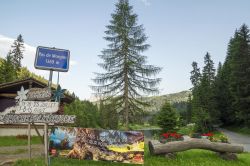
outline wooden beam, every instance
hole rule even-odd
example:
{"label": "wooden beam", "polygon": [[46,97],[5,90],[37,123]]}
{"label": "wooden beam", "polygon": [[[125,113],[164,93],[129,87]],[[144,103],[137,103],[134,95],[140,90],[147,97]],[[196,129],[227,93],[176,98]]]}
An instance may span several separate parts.
{"label": "wooden beam", "polygon": [[17,94],[9,93],[2,93],[1,92],[0,97],[3,97],[14,98],[18,95]]}

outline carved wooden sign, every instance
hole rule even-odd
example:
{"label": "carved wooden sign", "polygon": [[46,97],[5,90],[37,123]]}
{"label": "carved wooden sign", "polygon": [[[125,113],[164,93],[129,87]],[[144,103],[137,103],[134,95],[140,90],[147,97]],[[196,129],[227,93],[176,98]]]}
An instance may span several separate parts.
{"label": "carved wooden sign", "polygon": [[50,99],[51,97],[51,90],[48,88],[33,88],[29,89],[29,90],[27,94],[27,100],[32,101],[45,101]]}
{"label": "carved wooden sign", "polygon": [[22,101],[16,106],[16,110],[15,113],[18,114],[26,114],[28,113],[37,114],[54,113],[58,111],[59,107],[59,103],[57,102],[49,102],[33,101]]}
{"label": "carved wooden sign", "polygon": [[20,115],[14,114],[8,114],[6,115],[1,115],[0,117],[0,121],[6,124],[11,124],[28,123],[33,123],[31,122],[38,123],[58,123],[56,124],[63,123],[74,123],[76,116],[72,115],[62,115],[44,114],[36,115],[32,114],[28,115],[24,115],[18,114]]}

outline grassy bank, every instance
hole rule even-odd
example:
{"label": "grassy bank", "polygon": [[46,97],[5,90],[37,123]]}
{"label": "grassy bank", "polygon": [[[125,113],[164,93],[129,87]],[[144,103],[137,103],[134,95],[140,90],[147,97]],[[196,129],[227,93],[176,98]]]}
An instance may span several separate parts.
{"label": "grassy bank", "polygon": [[[4,137],[0,137],[0,147],[3,146],[19,146],[26,145],[28,144],[28,140],[24,138],[17,138],[14,136],[2,136]],[[32,136],[31,140],[31,144],[41,144],[41,141],[39,137],[37,136]]]}
{"label": "grassy bank", "polygon": [[[223,160],[220,158],[213,152],[208,151],[204,150],[191,150],[184,152],[182,152],[178,153],[177,158],[172,160],[171,159],[167,159],[163,156],[151,156],[149,153],[147,146],[145,146],[145,166],[167,166],[165,165],[172,166],[226,166],[245,166],[250,165],[250,153],[246,153],[240,154],[238,156],[239,160],[235,161],[227,161]],[[99,161],[91,161],[72,159],[58,158],[54,158],[52,159],[51,160],[51,165],[54,166],[129,166],[133,164],[123,164],[107,162]],[[40,159],[34,159],[30,162],[27,160],[22,160],[18,161],[13,165],[16,166],[43,166],[44,162],[43,158],[38,158]]]}

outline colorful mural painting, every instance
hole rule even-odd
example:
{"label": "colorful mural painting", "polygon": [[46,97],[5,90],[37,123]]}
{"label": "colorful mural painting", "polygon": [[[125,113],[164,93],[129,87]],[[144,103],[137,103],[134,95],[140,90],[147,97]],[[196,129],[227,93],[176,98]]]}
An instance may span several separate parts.
{"label": "colorful mural painting", "polygon": [[142,132],[134,131],[105,130],[86,128],[78,128],[60,127],[56,127],[51,131],[50,138],[50,154],[53,156],[57,156],[71,158],[86,160],[96,160],[120,162],[124,163],[143,164],[144,162],[144,136]]}

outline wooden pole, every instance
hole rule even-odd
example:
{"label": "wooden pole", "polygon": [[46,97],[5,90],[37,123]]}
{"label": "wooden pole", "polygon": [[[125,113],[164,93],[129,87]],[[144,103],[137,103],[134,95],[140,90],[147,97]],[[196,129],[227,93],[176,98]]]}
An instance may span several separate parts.
{"label": "wooden pole", "polygon": [[44,144],[44,141],[40,133],[39,132],[39,131],[34,123],[32,123],[33,126],[36,132],[40,139],[42,144]]}
{"label": "wooden pole", "polygon": [[48,165],[48,125],[49,124],[45,123],[44,128],[44,145],[45,149],[44,147],[45,153],[45,164]]}
{"label": "wooden pole", "polygon": [[32,124],[28,123],[28,151],[29,157],[29,161],[31,161],[31,125]]}

